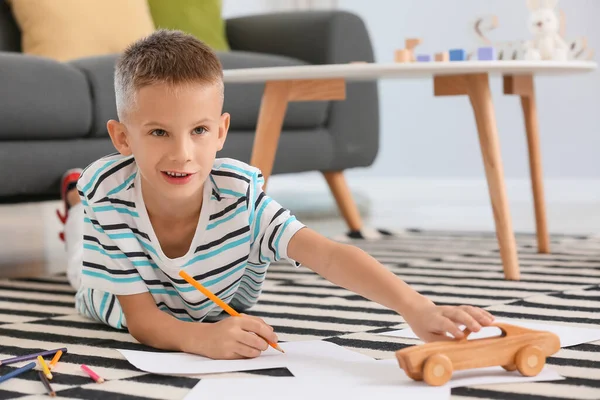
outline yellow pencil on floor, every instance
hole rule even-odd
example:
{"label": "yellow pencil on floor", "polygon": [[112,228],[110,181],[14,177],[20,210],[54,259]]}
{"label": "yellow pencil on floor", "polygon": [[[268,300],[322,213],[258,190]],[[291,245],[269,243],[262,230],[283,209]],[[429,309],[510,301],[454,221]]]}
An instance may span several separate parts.
{"label": "yellow pencil on floor", "polygon": [[[215,303],[230,315],[235,317],[240,316],[240,314],[207,289],[188,274],[182,270],[178,273],[181,277]],[[266,342],[273,348],[283,353],[285,352],[280,348],[278,344],[269,342]]]}
{"label": "yellow pencil on floor", "polygon": [[40,366],[41,366],[42,369],[44,374],[48,379],[52,379],[52,375],[48,367],[48,366],[42,356],[38,356],[37,358]]}

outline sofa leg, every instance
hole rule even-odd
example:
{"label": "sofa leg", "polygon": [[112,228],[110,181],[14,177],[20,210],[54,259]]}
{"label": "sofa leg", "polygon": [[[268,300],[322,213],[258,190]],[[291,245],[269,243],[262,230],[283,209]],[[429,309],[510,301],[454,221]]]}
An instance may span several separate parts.
{"label": "sofa leg", "polygon": [[343,174],[343,171],[335,171],[331,172],[322,172],[332,193],[336,201],[337,205],[351,232],[359,232],[362,227],[362,223],[358,208],[352,197],[351,191]]}

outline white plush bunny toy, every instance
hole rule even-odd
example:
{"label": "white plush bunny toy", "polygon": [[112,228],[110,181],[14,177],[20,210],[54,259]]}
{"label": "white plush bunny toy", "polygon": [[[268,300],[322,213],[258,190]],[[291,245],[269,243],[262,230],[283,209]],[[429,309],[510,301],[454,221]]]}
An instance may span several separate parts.
{"label": "white plush bunny toy", "polygon": [[529,30],[534,35],[534,39],[526,44],[525,60],[545,60],[566,61],[568,57],[568,46],[559,33],[559,19],[556,10],[558,4],[558,0],[526,0],[531,13],[529,21]]}

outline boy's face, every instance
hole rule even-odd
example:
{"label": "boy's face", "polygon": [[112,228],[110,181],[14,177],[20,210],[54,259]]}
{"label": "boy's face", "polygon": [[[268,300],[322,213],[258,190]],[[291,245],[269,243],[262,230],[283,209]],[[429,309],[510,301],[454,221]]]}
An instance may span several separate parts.
{"label": "boy's face", "polygon": [[223,147],[229,126],[229,113],[221,114],[223,99],[218,85],[194,83],[174,87],[167,84],[155,84],[141,88],[136,94],[136,102],[127,113],[125,122],[109,121],[108,128],[115,147],[124,155],[133,154],[143,179],[144,193],[158,199],[171,200],[201,199],[203,184],[210,172],[217,153]]}

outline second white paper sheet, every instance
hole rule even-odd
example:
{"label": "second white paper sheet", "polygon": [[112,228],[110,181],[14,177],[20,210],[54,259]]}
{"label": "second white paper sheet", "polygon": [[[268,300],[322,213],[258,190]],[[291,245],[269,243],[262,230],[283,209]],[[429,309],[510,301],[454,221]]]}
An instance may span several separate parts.
{"label": "second white paper sheet", "polygon": [[201,380],[185,398],[186,400],[203,399],[216,400],[220,399],[229,400],[257,398],[264,400],[276,399],[297,400],[336,398],[347,400],[375,398],[379,400],[390,399],[409,399],[430,400],[450,399],[451,388],[457,387],[490,384],[517,383],[560,380],[564,378],[547,366],[536,377],[525,377],[516,372],[508,372],[499,367],[494,367],[455,372],[452,378],[446,385],[439,387],[430,386],[424,382],[414,381],[406,376],[394,359],[379,361],[360,361],[341,363],[337,366],[338,374],[331,374],[331,370],[318,366],[292,371],[299,376],[291,378],[237,378],[233,379],[221,378],[217,379],[211,378]]}
{"label": "second white paper sheet", "polygon": [[305,400],[328,399],[358,400],[373,399],[381,400],[392,399],[446,400],[450,398],[450,387],[400,386],[388,386],[366,385],[358,386],[341,381],[331,381],[306,378],[290,378],[286,378],[210,379],[205,379],[200,381],[183,400],[199,400],[203,399],[218,400],[246,400],[255,398],[262,400]]}

